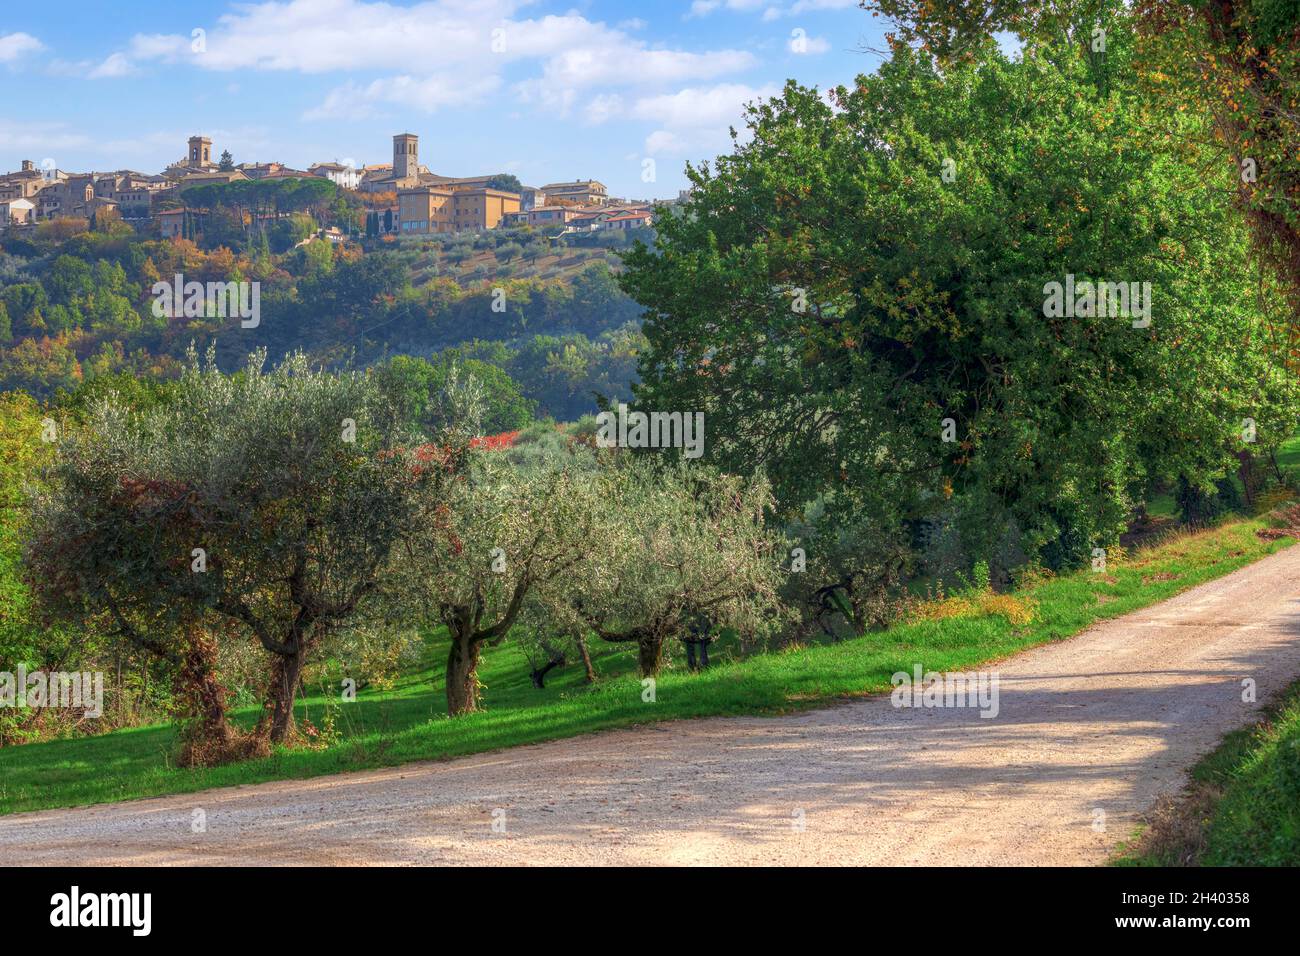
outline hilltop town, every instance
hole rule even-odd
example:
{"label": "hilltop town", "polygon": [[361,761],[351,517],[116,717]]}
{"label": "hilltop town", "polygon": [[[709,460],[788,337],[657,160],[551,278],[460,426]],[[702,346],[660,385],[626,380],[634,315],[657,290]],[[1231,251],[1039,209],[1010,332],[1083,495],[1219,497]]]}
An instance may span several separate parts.
{"label": "hilltop town", "polygon": [[[363,214],[355,229],[372,236],[440,234],[525,226],[543,227],[553,235],[632,229],[650,225],[654,219],[651,201],[610,198],[605,185],[595,179],[554,182],[539,187],[525,186],[509,174],[454,177],[435,174],[419,162],[419,139],[414,133],[394,135],[391,163],[360,166],[323,161],[301,171],[277,162],[234,163],[228,151],[214,161],[212,139],[198,134],[189,138],[186,155],[156,175],[134,171],[69,173],[48,162],[39,167],[25,159],[19,170],[0,175],[0,230],[30,230],[43,221],[70,220],[88,223],[119,219],[147,237],[174,238],[184,236],[188,211],[182,194],[193,188],[259,180],[326,179],[355,199]],[[328,239],[343,240],[348,231],[334,226]]]}

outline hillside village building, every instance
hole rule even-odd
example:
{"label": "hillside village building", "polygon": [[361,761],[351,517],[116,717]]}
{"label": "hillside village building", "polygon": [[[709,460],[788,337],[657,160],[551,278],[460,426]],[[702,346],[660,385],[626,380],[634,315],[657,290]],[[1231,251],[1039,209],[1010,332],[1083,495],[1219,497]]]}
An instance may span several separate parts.
{"label": "hillside village building", "polygon": [[163,174],[169,178],[179,179],[189,174],[215,172],[219,165],[211,160],[211,140],[204,136],[191,136],[188,141],[188,150],[185,158],[169,165]]}
{"label": "hillside village building", "polygon": [[35,207],[31,200],[23,198],[8,199],[0,202],[0,232],[11,226],[23,225],[33,220]]}
{"label": "hillside village building", "polygon": [[367,192],[398,192],[403,189],[411,189],[422,184],[431,185],[439,178],[432,175],[427,168],[418,163],[418,135],[404,133],[393,136],[393,162],[386,166],[368,166],[360,187]]}
{"label": "hillside village building", "polygon": [[334,162],[328,163],[319,163],[310,167],[308,171],[310,175],[328,179],[341,188],[354,190],[358,188],[363,176],[362,171],[350,166]]}
{"label": "hillside village building", "polygon": [[300,170],[289,167],[279,162],[269,162],[267,163],[247,163],[239,164],[235,169],[248,179],[253,180],[284,178],[310,178],[314,175],[308,171]]}
{"label": "hillside village building", "polygon": [[486,187],[461,189],[430,185],[403,190],[398,193],[399,205],[399,230],[401,234],[422,234],[491,229],[496,227],[507,215],[518,212],[520,202],[518,194]]}
{"label": "hillside village building", "polygon": [[180,208],[159,211],[156,217],[160,239],[181,238],[184,234],[184,226],[185,210]]}
{"label": "hillside village building", "polygon": [[562,182],[544,185],[541,189],[549,201],[558,199],[584,206],[603,205],[608,202],[607,189],[604,184],[594,180]]}
{"label": "hillside village building", "polygon": [[40,170],[35,169],[33,162],[29,160],[23,160],[21,166],[21,170],[7,175],[0,182],[0,201],[15,199],[29,199],[50,182]]}
{"label": "hillside village building", "polygon": [[88,219],[107,212],[166,238],[182,235],[185,215],[177,206],[181,190],[195,186],[265,179],[318,177],[374,198],[365,205],[381,234],[416,235],[484,230],[507,226],[557,227],[565,233],[604,229],[626,229],[651,223],[649,204],[612,202],[603,183],[591,179],[551,183],[542,187],[524,187],[518,193],[494,187],[495,175],[456,177],[435,174],[419,162],[419,136],[408,132],[393,136],[392,163],[356,167],[335,162],[317,163],[304,172],[277,162],[250,162],[226,170],[213,160],[213,140],[203,135],[190,136],[184,157],[168,165],[161,175],[125,170],[72,174],[56,169],[37,169],[31,160],[23,160],[20,170],[0,175],[0,229],[32,226],[36,221],[70,217]]}

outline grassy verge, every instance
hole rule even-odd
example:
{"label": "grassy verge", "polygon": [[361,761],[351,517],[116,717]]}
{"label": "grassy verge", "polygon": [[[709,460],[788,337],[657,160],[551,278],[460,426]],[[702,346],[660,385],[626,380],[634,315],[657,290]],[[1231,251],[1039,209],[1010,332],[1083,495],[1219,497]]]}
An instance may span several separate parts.
{"label": "grassy verge", "polygon": [[1178,798],[1158,806],[1149,825],[1114,861],[1119,866],[1300,866],[1300,681],[1283,693],[1262,722],[1227,735],[1219,747],[1194,767],[1188,788]]}
{"label": "grassy verge", "polygon": [[[983,613],[999,602],[976,602],[976,613],[908,623],[850,640],[740,658],[725,651],[719,664],[698,675],[669,669],[657,681],[655,702],[645,702],[630,652],[610,649],[596,660],[602,679],[590,688],[581,683],[580,668],[565,668],[541,692],[531,687],[520,651],[507,644],[489,651],[481,667],[486,711],[452,720],[443,716],[443,638],[431,636],[425,666],[387,690],[362,692],[354,703],[339,705],[320,695],[303,701],[298,713],[319,725],[335,724],[331,742],[314,749],[281,750],[267,758],[206,770],[180,770],[169,762],[175,741],[170,726],[143,727],[86,738],[53,741],[0,749],[0,813],[70,806],[391,765],[419,759],[440,759],[635,724],[702,716],[779,713],[818,705],[835,698],[889,690],[889,676],[919,663],[932,670],[964,670],[1039,644],[1070,637],[1097,621],[1141,608],[1241,567],[1292,542],[1262,540],[1254,533],[1268,523],[1252,518],[1169,539],[1099,573],[1083,572],[1043,580],[1017,593],[1036,611],[1030,623],[1018,626],[1009,613]],[[234,719],[251,724],[257,711],[236,712]]]}

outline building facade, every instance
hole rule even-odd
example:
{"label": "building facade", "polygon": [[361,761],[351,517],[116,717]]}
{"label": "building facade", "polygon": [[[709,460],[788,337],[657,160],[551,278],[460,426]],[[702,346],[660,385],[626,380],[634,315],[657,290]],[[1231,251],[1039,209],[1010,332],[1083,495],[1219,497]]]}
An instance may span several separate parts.
{"label": "building facade", "polygon": [[486,230],[496,228],[507,217],[520,212],[520,199],[518,194],[491,188],[465,189],[451,189],[443,186],[423,185],[399,191],[399,233],[404,235]]}
{"label": "building facade", "polygon": [[30,199],[22,198],[0,201],[0,232],[13,226],[23,225],[33,221],[35,214],[35,205]]}
{"label": "building facade", "polygon": [[594,180],[581,181],[563,182],[547,184],[541,188],[548,202],[554,199],[560,199],[580,205],[604,205],[609,201],[606,185]]}
{"label": "building facade", "polygon": [[492,229],[500,225],[503,215],[520,211],[520,198],[518,194],[492,188],[479,188],[455,191],[453,195],[453,223],[455,231]]}
{"label": "building facade", "polygon": [[453,232],[452,200],[454,194],[450,191],[431,186],[422,186],[398,191],[398,235],[441,233]]}
{"label": "building facade", "polygon": [[308,173],[315,176],[328,179],[341,188],[356,190],[359,186],[362,178],[362,172],[354,167],[332,162],[330,163],[319,163],[309,167]]}

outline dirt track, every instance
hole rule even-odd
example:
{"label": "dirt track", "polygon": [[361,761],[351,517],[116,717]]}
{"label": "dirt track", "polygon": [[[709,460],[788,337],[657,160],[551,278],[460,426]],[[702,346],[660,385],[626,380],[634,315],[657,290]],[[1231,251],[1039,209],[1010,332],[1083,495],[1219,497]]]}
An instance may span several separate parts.
{"label": "dirt track", "polygon": [[[1249,722],[1260,704],[1242,703],[1242,678],[1255,679],[1261,704],[1300,673],[1300,547],[1294,547],[1159,605],[1093,628],[1075,639],[1027,652],[1000,664],[999,716],[985,720],[973,709],[897,709],[883,696],[789,717],[701,720],[607,733],[439,763],[0,818],[0,853],[6,861],[39,864],[460,864],[1084,864],[1101,862],[1160,795],[1178,791],[1187,769],[1227,731]],[[192,810],[206,811],[207,833],[191,833]]]}

